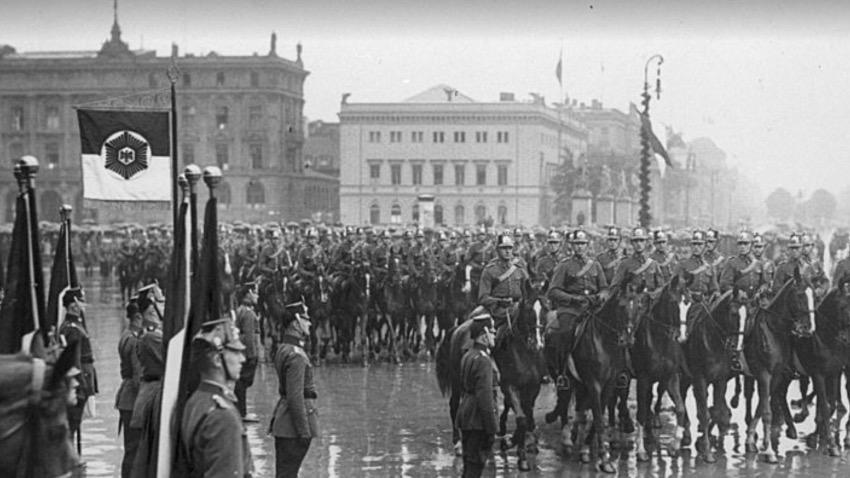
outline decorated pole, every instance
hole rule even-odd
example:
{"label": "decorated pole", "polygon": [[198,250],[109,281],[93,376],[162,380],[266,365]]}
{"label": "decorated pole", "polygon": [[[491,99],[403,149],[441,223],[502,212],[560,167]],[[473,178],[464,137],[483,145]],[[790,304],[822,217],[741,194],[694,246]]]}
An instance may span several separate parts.
{"label": "decorated pole", "polygon": [[[639,222],[642,227],[646,228],[650,227],[652,221],[652,217],[649,204],[651,188],[650,177],[650,161],[653,153],[650,141],[651,130],[646,127],[643,121],[640,133],[641,145],[641,153],[639,173],[640,199]],[[649,93],[648,70],[650,65],[653,61],[657,61],[656,82],[656,98],[660,99],[661,86],[660,77],[660,68],[664,61],[661,55],[656,54],[649,58],[645,64],[644,85],[642,96],[642,103],[643,109],[642,114],[648,121],[649,115],[651,94]]]}

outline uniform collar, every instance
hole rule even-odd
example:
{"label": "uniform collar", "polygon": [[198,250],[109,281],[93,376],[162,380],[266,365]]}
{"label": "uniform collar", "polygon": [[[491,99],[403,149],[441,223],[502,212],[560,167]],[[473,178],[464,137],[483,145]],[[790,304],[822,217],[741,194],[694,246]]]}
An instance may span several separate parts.
{"label": "uniform collar", "polygon": [[226,385],[212,380],[204,379],[198,386],[198,391],[211,392],[209,393],[219,394],[232,401],[235,401],[236,399],[234,392],[228,387]]}
{"label": "uniform collar", "polygon": [[476,342],[474,342],[472,348],[484,353],[485,355],[489,355],[489,352],[487,347],[480,343]]}
{"label": "uniform collar", "polygon": [[305,341],[298,337],[289,334],[285,334],[282,339],[282,342],[287,344],[294,345],[298,346],[303,348],[305,345]]}

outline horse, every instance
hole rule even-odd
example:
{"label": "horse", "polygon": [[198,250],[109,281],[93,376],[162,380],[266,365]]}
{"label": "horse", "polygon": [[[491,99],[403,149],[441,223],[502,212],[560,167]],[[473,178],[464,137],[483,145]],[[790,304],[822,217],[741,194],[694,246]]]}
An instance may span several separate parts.
{"label": "horse", "polygon": [[284,334],[283,325],[283,319],[287,305],[300,299],[300,295],[294,294],[287,274],[280,270],[269,276],[259,276],[257,308],[260,314],[262,337],[271,339],[271,351],[275,351]]}
{"label": "horse", "polygon": [[[529,469],[527,452],[536,452],[536,444],[527,440],[526,434],[535,430],[533,415],[534,404],[540,389],[540,380],[544,371],[542,364],[542,343],[539,332],[540,318],[530,301],[523,301],[518,304],[516,317],[509,320],[503,339],[492,354],[500,371],[500,387],[506,404],[499,420],[500,434],[503,438],[502,442],[503,450],[517,445],[518,467],[522,472]],[[455,419],[462,392],[460,362],[464,354],[472,345],[469,330],[472,321],[466,320],[448,330],[436,351],[436,373],[439,386],[443,396],[449,395],[449,407],[452,426],[452,441],[456,455],[461,455],[460,431],[455,425]],[[516,416],[516,431],[511,439],[506,438],[507,412],[514,409]]]}
{"label": "horse", "polygon": [[[697,448],[704,461],[711,463],[717,461],[710,438],[713,426],[717,425],[722,438],[730,428],[731,412],[725,398],[728,380],[734,377],[730,347],[730,338],[734,338],[740,329],[739,324],[746,318],[741,316],[743,308],[734,306],[732,298],[737,295],[737,291],[733,291],[721,297],[711,309],[702,301],[695,301],[693,296],[686,286],[683,290],[682,299],[680,303],[680,313],[688,319],[688,336],[684,345],[686,362],[690,375],[686,377],[681,377],[680,392],[683,398],[687,396],[688,389],[692,387],[697,407],[698,431],[702,433],[697,442]],[[690,420],[686,411],[683,419],[685,428],[681,442],[682,447],[689,446],[691,441]],[[708,402],[708,385],[712,385],[713,405],[709,411]],[[686,285],[690,280],[685,273]]]}
{"label": "horse", "polygon": [[633,352],[633,365],[637,381],[637,425],[635,448],[637,461],[649,461],[649,456],[644,445],[656,443],[657,439],[654,435],[651,409],[652,403],[652,384],[659,383],[659,402],[664,389],[668,392],[674,404],[676,419],[676,429],[673,440],[668,451],[671,456],[677,456],[680,448],[680,443],[684,433],[685,411],[684,399],[680,390],[680,375],[687,372],[682,344],[687,338],[687,325],[686,316],[680,313],[681,292],[679,286],[680,276],[675,276],[663,287],[648,313],[638,324]]}
{"label": "horse", "polygon": [[[589,433],[579,432],[579,436],[586,437],[581,450],[582,461],[590,461],[591,454],[597,458],[597,466],[600,471],[607,473],[615,473],[616,469],[611,462],[609,446],[603,442],[604,421],[603,417],[606,407],[614,400],[618,378],[628,367],[627,350],[634,345],[634,335],[639,317],[645,312],[649,302],[645,293],[638,292],[635,287],[629,284],[631,278],[627,277],[620,286],[597,310],[592,312],[580,325],[576,333],[575,346],[571,355],[581,387],[586,395],[584,400],[579,399],[576,409],[586,413],[589,407],[592,416],[592,424]],[[582,423],[581,428],[585,428],[586,418]]]}
{"label": "horse", "polygon": [[73,446],[69,431],[67,412],[69,390],[65,376],[74,364],[76,349],[68,348],[63,351],[54,365],[46,364],[44,360],[22,354],[10,355],[0,355],[0,476],[19,478],[64,477],[76,476],[79,471],[79,458]]}
{"label": "horse", "polygon": [[425,348],[429,354],[434,355],[437,343],[445,333],[442,329],[435,335],[434,330],[437,314],[438,302],[437,289],[438,277],[434,272],[433,266],[428,262],[422,270],[420,275],[411,278],[411,287],[410,292],[412,300],[412,317],[415,328],[424,339]]}
{"label": "horse", "polygon": [[[850,299],[848,295],[850,283],[846,281],[829,292],[819,304],[813,322],[796,322],[792,339],[793,349],[807,375],[813,379],[814,387],[817,398],[816,431],[812,436],[825,446],[830,456],[840,456],[840,451],[835,439],[840,418],[832,419],[840,403],[840,384],[842,372],[850,365]],[[844,439],[846,444],[850,444],[850,435]]]}
{"label": "horse", "polygon": [[[358,268],[347,272],[337,272],[331,279],[332,324],[336,332],[335,354],[340,355],[344,363],[350,361],[351,348],[354,341],[357,324],[360,319],[364,321],[371,295],[371,273]],[[366,339],[365,328],[361,326],[361,339],[364,353],[362,359],[365,366],[368,360],[368,350],[366,346]]]}
{"label": "horse", "polygon": [[407,340],[404,340],[404,330],[407,322],[412,313],[411,303],[407,288],[402,277],[399,258],[395,257],[389,262],[387,272],[379,288],[379,292],[382,315],[387,328],[387,339],[389,343],[389,351],[395,364],[400,362],[399,340],[406,356],[410,354]]}

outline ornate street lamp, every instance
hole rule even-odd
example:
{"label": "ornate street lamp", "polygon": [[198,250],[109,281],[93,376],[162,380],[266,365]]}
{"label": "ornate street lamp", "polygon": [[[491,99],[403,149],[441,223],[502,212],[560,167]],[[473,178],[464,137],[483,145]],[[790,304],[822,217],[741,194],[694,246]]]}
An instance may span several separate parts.
{"label": "ornate street lamp", "polygon": [[661,85],[660,76],[660,68],[664,61],[661,55],[656,54],[649,58],[645,64],[644,81],[644,87],[642,95],[642,101],[643,109],[642,114],[646,116],[646,121],[641,122],[642,125],[640,134],[641,142],[641,159],[639,171],[640,201],[639,222],[642,227],[649,228],[652,219],[649,202],[651,189],[650,178],[650,170],[651,148],[649,136],[650,132],[647,127],[649,116],[649,108],[651,96],[649,92],[648,71],[650,64],[655,61],[657,62],[656,81],[655,91],[656,93],[656,98],[660,100]]}

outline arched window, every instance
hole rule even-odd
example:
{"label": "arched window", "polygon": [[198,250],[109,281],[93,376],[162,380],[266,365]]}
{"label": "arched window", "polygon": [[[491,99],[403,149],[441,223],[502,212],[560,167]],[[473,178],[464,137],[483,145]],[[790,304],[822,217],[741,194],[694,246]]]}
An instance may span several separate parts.
{"label": "arched window", "polygon": [[412,213],[411,217],[413,222],[419,222],[420,216],[419,210],[419,206],[418,204],[414,204],[412,208]]}
{"label": "arched window", "polygon": [[231,188],[228,182],[222,182],[218,187],[217,193],[218,203],[223,206],[228,207],[231,203]]}
{"label": "arched window", "polygon": [[60,209],[63,204],[61,196],[56,192],[52,190],[47,190],[41,196],[41,201],[38,207],[40,213],[41,219],[53,222],[60,222]]}
{"label": "arched window", "polygon": [[443,206],[438,204],[434,206],[434,219],[435,225],[442,225],[444,221],[443,214]]}
{"label": "arched window", "polygon": [[249,205],[254,206],[265,204],[265,197],[263,185],[257,180],[252,180],[247,184],[246,191],[246,201]]}
{"label": "arched window", "polygon": [[465,225],[465,216],[464,218],[465,213],[464,206],[460,204],[457,204],[454,209],[455,225]]}
{"label": "arched window", "polygon": [[482,204],[478,204],[480,205],[475,206],[475,215],[476,223],[478,223],[482,222],[486,220],[486,206]]}
{"label": "arched window", "polygon": [[504,205],[499,205],[497,211],[497,220],[498,224],[503,225],[507,224],[507,220],[508,210],[506,206]]}
{"label": "arched window", "polygon": [[392,205],[391,212],[391,223],[396,224],[400,224],[401,222],[401,206],[397,203]]}
{"label": "arched window", "polygon": [[380,224],[380,208],[378,204],[372,204],[370,207],[370,224],[375,225]]}

